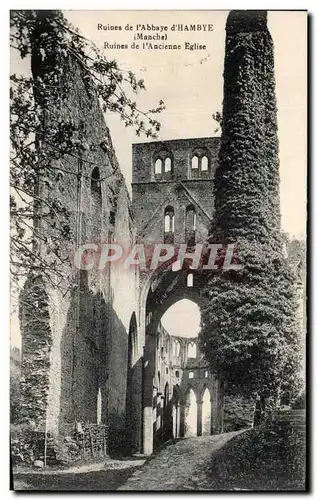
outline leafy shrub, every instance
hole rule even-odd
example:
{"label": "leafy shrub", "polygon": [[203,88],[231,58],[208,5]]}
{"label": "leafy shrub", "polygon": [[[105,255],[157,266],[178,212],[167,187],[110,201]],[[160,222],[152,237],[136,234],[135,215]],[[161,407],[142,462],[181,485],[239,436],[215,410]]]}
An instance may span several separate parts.
{"label": "leafy shrub", "polygon": [[295,409],[306,409],[306,396],[305,392],[302,392],[297,398],[292,405],[292,408]]}
{"label": "leafy shrub", "polygon": [[253,425],[254,415],[254,403],[253,401],[242,396],[236,395],[238,396],[225,396],[224,403],[224,432],[229,432],[238,430],[250,427]]}
{"label": "leafy shrub", "polygon": [[13,466],[18,465],[31,465],[37,459],[41,458],[44,453],[44,432],[37,431],[34,427],[27,424],[11,425],[11,457]]}

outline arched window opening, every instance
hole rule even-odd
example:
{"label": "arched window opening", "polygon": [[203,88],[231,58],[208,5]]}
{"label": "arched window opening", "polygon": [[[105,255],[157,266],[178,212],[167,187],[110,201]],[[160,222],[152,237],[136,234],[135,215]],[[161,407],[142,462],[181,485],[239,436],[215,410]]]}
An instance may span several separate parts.
{"label": "arched window opening", "polygon": [[155,155],[154,160],[155,158],[154,169],[154,174],[158,179],[159,180],[170,179],[173,173],[173,158],[171,153],[167,151],[160,151],[159,153]]}
{"label": "arched window opening", "polygon": [[166,207],[164,214],[164,243],[173,243],[174,241],[174,209],[171,207]]}
{"label": "arched window opening", "polygon": [[92,172],[91,177],[91,194],[94,195],[100,196],[101,199],[101,185],[99,168],[97,167],[95,167]]}
{"label": "arched window opening", "polygon": [[170,217],[169,215],[165,215],[164,222],[164,232],[169,232],[170,228]]}
{"label": "arched window opening", "polygon": [[188,246],[191,247],[195,246],[196,232],[196,212],[195,208],[191,205],[186,208],[185,233],[185,239],[187,243]]}
{"label": "arched window opening", "polygon": [[167,157],[165,160],[164,169],[165,173],[170,173],[172,169],[172,162],[170,157]]}
{"label": "arched window opening", "polygon": [[190,272],[187,276],[187,287],[193,287],[193,274],[191,273]]}
{"label": "arched window opening", "polygon": [[188,344],[188,357],[191,358],[196,358],[197,356],[197,347],[195,342],[192,342]]}
{"label": "arched window opening", "polygon": [[96,238],[100,238],[101,234],[102,207],[102,198],[101,185],[100,172],[98,167],[95,167],[91,174],[91,209],[92,215],[91,219],[92,229],[92,235]]}
{"label": "arched window opening", "polygon": [[186,398],[185,419],[185,436],[190,437],[197,436],[197,403],[196,396],[192,388],[188,393]]}
{"label": "arched window opening", "polygon": [[193,156],[191,162],[191,166],[192,170],[198,170],[199,165],[199,161],[198,156],[194,155],[196,156]]}
{"label": "arched window opening", "polygon": [[189,376],[188,374],[189,378],[190,379],[194,379],[194,372],[189,372]]}
{"label": "arched window opening", "polygon": [[210,435],[211,433],[211,397],[210,392],[208,388],[205,388],[205,389],[202,400],[202,435]]}
{"label": "arched window opening", "polygon": [[204,373],[204,378],[208,378],[209,374],[208,370],[205,370]]}
{"label": "arched window opening", "polygon": [[155,163],[155,175],[161,175],[162,173],[162,163],[163,163],[161,158],[158,158]]}
{"label": "arched window opening", "polygon": [[201,171],[204,172],[208,171],[209,167],[209,162],[207,156],[203,156],[201,159]]}
{"label": "arched window opening", "polygon": [[209,155],[207,150],[203,148],[200,148],[193,152],[190,165],[190,170],[189,174],[191,178],[198,178],[202,177],[204,178],[209,177],[210,167],[210,160]]}

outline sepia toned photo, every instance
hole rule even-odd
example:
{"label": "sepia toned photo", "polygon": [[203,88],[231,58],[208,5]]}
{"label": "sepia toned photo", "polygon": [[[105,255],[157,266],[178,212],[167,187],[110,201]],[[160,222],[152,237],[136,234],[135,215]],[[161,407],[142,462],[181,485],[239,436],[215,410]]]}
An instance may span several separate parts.
{"label": "sepia toned photo", "polygon": [[12,487],[15,491],[171,491],[255,491],[307,491],[306,440],[306,244],[307,110],[307,11],[204,10],[10,10],[10,238],[11,303],[10,348],[10,431]]}

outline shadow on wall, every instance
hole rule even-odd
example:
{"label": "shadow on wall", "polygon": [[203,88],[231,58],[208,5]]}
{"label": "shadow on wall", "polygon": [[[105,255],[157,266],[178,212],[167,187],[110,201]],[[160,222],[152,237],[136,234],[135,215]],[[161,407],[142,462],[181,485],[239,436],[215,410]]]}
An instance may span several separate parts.
{"label": "shadow on wall", "polygon": [[[73,429],[76,422],[89,422],[96,423],[99,416],[100,422],[109,426],[109,454],[119,454],[127,450],[127,439],[129,439],[131,449],[136,448],[136,442],[141,431],[141,401],[133,397],[133,393],[142,393],[137,389],[130,389],[132,396],[132,402],[129,408],[130,425],[126,426],[126,411],[128,367],[128,332],[114,310],[111,304],[107,303],[101,292],[94,293],[89,290],[86,273],[82,272],[80,279],[79,292],[74,292],[67,315],[67,321],[63,333],[61,343],[61,384],[59,430],[60,434],[66,435]],[[132,368],[130,375],[133,384],[141,384],[141,359]],[[130,435],[127,437],[127,427]]]}
{"label": "shadow on wall", "polygon": [[[138,337],[136,316],[134,312],[131,318],[129,327],[128,344],[127,377],[126,402],[126,428],[125,443],[126,451],[130,454],[140,451],[142,424],[142,359],[138,357]],[[137,359],[136,363],[133,362]]]}

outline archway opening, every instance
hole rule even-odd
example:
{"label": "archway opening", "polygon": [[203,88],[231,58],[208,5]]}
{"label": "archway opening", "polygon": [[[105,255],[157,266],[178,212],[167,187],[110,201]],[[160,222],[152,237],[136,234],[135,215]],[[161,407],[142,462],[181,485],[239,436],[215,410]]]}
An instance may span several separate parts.
{"label": "archway opening", "polygon": [[202,435],[210,435],[211,433],[211,397],[209,389],[206,387],[203,394],[202,403]]}
{"label": "archway opening", "polygon": [[161,323],[164,328],[170,335],[191,338],[198,336],[200,329],[200,310],[198,305],[189,299],[182,299],[171,306],[163,315],[161,319]]}
{"label": "archway opening", "polygon": [[197,403],[196,396],[192,388],[188,392],[186,399],[185,418],[185,437],[190,437],[197,436]]}

